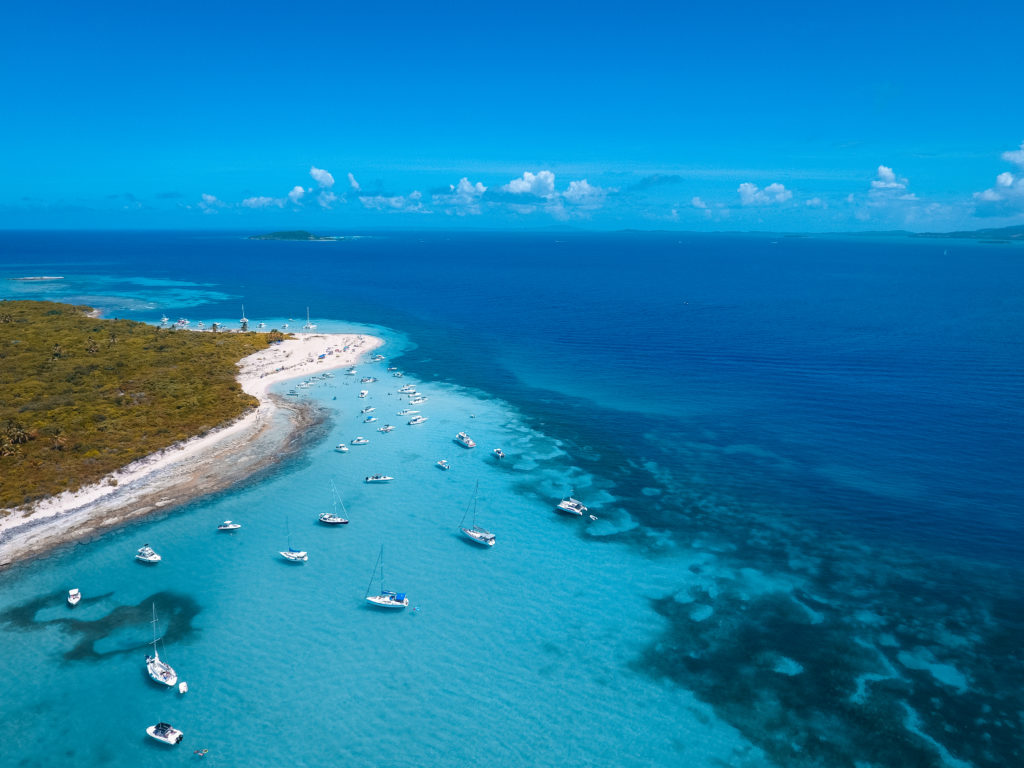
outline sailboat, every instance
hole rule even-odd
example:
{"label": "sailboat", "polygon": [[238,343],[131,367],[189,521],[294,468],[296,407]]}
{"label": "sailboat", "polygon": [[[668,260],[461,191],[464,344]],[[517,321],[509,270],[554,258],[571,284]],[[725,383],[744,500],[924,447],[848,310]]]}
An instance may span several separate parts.
{"label": "sailboat", "polygon": [[317,325],[311,323],[309,313],[309,309],[307,306],[307,321],[303,328],[305,330],[315,330],[317,327]]}
{"label": "sailboat", "polygon": [[290,526],[288,523],[288,519],[286,517],[286,525],[288,542],[289,546],[288,550],[279,552],[280,555],[287,561],[293,563],[302,563],[308,561],[308,555],[306,551],[297,550],[291,546],[290,531]]}
{"label": "sailboat", "polygon": [[318,518],[320,522],[329,525],[341,525],[348,524],[349,520],[337,514],[337,509],[340,503],[343,512],[347,513],[342,500],[333,480],[332,479],[331,484],[333,499],[333,511],[329,513],[321,513]]}
{"label": "sailboat", "polygon": [[146,661],[147,671],[151,679],[158,683],[173,687],[177,682],[177,675],[172,667],[168,664],[160,659],[157,650],[157,644],[159,640],[157,636],[157,619],[155,609],[155,602],[152,606],[153,616],[151,623],[153,624],[153,641],[154,651],[152,656],[146,655]]}
{"label": "sailboat", "polygon": [[244,330],[247,328],[249,321],[245,314],[244,307],[244,303],[242,306],[242,316],[239,321],[242,328]]}
{"label": "sailboat", "polygon": [[[489,547],[494,546],[496,539],[494,534],[476,524],[477,498],[479,485],[479,481],[477,481],[472,499],[470,504],[467,508],[460,523],[460,531],[467,537],[476,543]],[[472,527],[468,528],[464,527],[464,522],[472,507]]]}
{"label": "sailboat", "polygon": [[[398,593],[384,589],[383,558],[383,544],[365,594],[365,600],[371,604],[379,607],[393,609],[403,609],[409,605],[409,601],[405,593]],[[376,595],[370,595],[371,588],[379,566],[380,573],[380,592]]]}

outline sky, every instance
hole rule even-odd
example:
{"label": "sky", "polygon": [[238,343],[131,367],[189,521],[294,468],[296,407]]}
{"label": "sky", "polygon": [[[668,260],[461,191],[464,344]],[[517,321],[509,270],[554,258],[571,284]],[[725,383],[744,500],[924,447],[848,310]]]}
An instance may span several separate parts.
{"label": "sky", "polygon": [[126,3],[9,3],[0,16],[0,228],[308,229],[323,235],[374,229],[638,229],[815,231],[941,231],[1024,224],[1024,2],[788,2],[479,3],[222,2]]}

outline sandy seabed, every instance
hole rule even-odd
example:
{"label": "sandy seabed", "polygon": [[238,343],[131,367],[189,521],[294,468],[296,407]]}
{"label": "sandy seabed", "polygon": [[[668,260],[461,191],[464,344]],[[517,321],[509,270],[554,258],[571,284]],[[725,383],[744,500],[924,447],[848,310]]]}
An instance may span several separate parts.
{"label": "sandy seabed", "polygon": [[381,339],[363,334],[297,333],[294,337],[240,360],[238,380],[243,390],[259,399],[260,405],[235,421],[202,435],[167,447],[114,472],[97,483],[8,512],[0,521],[0,568],[62,545],[93,537],[99,533],[148,514],[181,506],[199,497],[233,486],[286,455],[303,431],[320,418],[315,407],[268,393],[271,386],[278,382],[354,365],[361,357],[384,343]]}

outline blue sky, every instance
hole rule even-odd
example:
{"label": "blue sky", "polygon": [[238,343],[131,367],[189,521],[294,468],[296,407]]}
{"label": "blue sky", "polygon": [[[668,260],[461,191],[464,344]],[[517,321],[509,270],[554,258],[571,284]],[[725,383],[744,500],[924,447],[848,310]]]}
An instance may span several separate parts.
{"label": "blue sky", "polygon": [[736,3],[705,8],[679,3],[519,3],[490,9],[482,3],[388,3],[382,11],[341,2],[231,4],[208,2],[160,6],[140,2],[22,4],[4,11],[0,32],[0,227],[65,227],[278,229],[301,227],[323,232],[384,228],[535,228],[564,225],[592,229],[797,230],[957,229],[1024,223],[1024,48],[1019,42],[1024,6],[1018,3]]}

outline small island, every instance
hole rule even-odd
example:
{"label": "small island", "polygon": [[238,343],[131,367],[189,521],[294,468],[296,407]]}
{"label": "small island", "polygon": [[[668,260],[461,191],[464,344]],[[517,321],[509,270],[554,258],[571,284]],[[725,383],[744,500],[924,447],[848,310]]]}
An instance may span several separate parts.
{"label": "small island", "polygon": [[331,236],[318,236],[303,230],[297,230],[295,231],[281,231],[249,236],[249,240],[268,240],[291,241],[334,241],[342,238]]}

